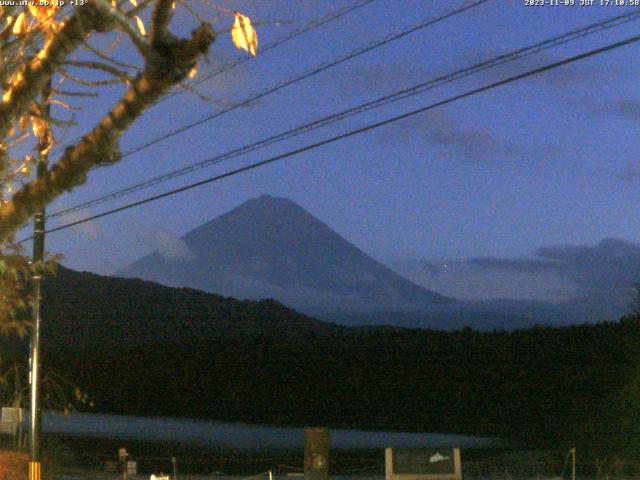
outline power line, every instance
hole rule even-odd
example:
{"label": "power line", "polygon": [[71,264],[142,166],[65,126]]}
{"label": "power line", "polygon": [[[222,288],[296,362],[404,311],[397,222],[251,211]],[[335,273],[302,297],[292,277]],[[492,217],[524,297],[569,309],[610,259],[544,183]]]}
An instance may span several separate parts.
{"label": "power line", "polygon": [[610,29],[640,18],[640,11],[634,11],[626,14],[613,17],[538,43],[527,47],[521,48],[440,77],[419,84],[322,118],[236,149],[231,150],[206,160],[195,163],[109,193],[97,198],[52,213],[48,217],[61,217],[141,190],[187,174],[192,172],[253,151],[334,123],[364,112],[413,96],[454,81],[522,58],[569,42],[603,30]]}
{"label": "power line", "polygon": [[[640,34],[596,49],[536,68],[520,74],[503,79],[429,105],[366,126],[351,130],[347,132],[270,158],[197,182],[134,202],[102,213],[47,230],[46,233],[52,233],[120,212],[207,184],[257,168],[352,137],[434,109],[517,81],[549,71],[574,62],[610,51],[640,41]],[[32,237],[28,237],[13,245],[21,244]]]}
{"label": "power line", "polygon": [[[361,0],[355,4],[338,9],[334,12],[328,13],[318,19],[313,20],[303,27],[292,32],[284,37],[273,42],[265,46],[260,49],[261,54],[274,49],[304,34],[338,19],[345,15],[372,3],[377,0]],[[253,60],[253,57],[246,56],[222,66],[218,69],[192,81],[185,86],[189,88],[200,84],[208,80],[216,77],[248,61]],[[168,99],[186,92],[184,88],[169,93],[154,102],[147,110],[152,108]],[[53,149],[52,153],[57,153],[65,149],[69,144],[65,146],[60,146]],[[79,141],[81,137],[77,137],[72,143]]]}
{"label": "power line", "polygon": [[[352,59],[423,29],[470,10],[492,0],[477,0],[471,3],[467,3],[438,17],[426,19],[403,30],[386,36],[337,59],[328,63],[323,63],[300,75],[286,80],[266,89],[251,97],[207,116],[196,121],[177,128],[169,132],[137,146],[123,153],[122,158],[129,156],[170,138],[237,109],[250,104],[282,89],[320,73]],[[70,213],[69,209],[65,209],[64,213]],[[53,215],[62,214],[57,212]]]}
{"label": "power line", "polygon": [[162,141],[228,113],[244,106],[248,106],[264,97],[296,83],[311,77],[352,59],[423,29],[460,14],[493,0],[477,0],[470,3],[466,2],[459,8],[435,18],[429,18],[411,26],[400,32],[388,35],[382,39],[374,41],[364,47],[355,50],[331,62],[321,64],[299,76],[291,78],[266,89],[251,97],[205,117],[199,120],[178,128],[122,153],[121,158],[134,154]]}
{"label": "power line", "polygon": [[330,62],[321,64],[302,74],[291,78],[263,90],[255,95],[240,102],[206,116],[198,120],[177,128],[127,151],[122,154],[122,158],[126,157],[193,128],[244,106],[248,106],[261,99],[299,82],[307,79],[359,56],[386,45],[421,30],[429,27],[493,0],[477,0],[437,17],[424,20],[401,31],[386,36],[339,58]]}

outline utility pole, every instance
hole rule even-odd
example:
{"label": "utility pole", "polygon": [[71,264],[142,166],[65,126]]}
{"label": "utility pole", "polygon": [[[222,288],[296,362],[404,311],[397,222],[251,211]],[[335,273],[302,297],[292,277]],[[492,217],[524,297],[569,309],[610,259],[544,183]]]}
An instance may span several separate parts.
{"label": "utility pole", "polygon": [[[40,392],[41,367],[40,348],[40,331],[43,271],[42,266],[44,259],[45,225],[45,209],[43,206],[34,216],[32,289],[33,297],[33,306],[30,363],[30,433],[29,480],[41,480],[41,450],[40,445],[41,423]],[[44,135],[40,140],[38,147],[37,174],[38,178],[43,178],[47,171],[49,143],[49,135]],[[48,86],[43,92],[42,98],[44,115],[48,118],[50,114],[50,103],[51,81]]]}
{"label": "utility pole", "polygon": [[576,480],[576,449],[575,447],[571,449],[572,457],[572,480]]}

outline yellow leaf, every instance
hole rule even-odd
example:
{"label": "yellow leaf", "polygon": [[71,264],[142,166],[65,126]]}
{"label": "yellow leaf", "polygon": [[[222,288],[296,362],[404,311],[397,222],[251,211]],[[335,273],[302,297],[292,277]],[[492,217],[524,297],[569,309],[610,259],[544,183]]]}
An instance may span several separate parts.
{"label": "yellow leaf", "polygon": [[245,50],[255,57],[258,44],[257,34],[251,23],[250,19],[238,12],[234,12],[235,21],[231,31],[232,40],[236,47]]}
{"label": "yellow leaf", "polygon": [[145,27],[143,22],[139,16],[134,17],[136,18],[138,29],[141,35],[146,36],[146,32]]}
{"label": "yellow leaf", "polygon": [[26,16],[25,12],[21,12],[17,18],[14,24],[13,29],[13,35],[20,36],[27,33],[29,29],[29,23]]}
{"label": "yellow leaf", "polygon": [[55,141],[49,122],[41,118],[36,116],[32,116],[31,119],[33,132],[37,136],[39,143],[39,149],[42,154],[47,154],[54,145]]}
{"label": "yellow leaf", "polygon": [[[135,16],[136,21],[137,23],[138,29],[141,35],[146,36],[146,30],[144,24],[142,20],[139,16]],[[134,7],[138,7],[138,3],[137,0],[129,0],[129,1]]]}
{"label": "yellow leaf", "polygon": [[27,129],[28,125],[29,118],[28,116],[24,116],[20,118],[19,123],[19,128],[21,133],[25,131]]}
{"label": "yellow leaf", "polygon": [[31,118],[32,122],[32,126],[34,134],[40,139],[45,138],[47,130],[48,130],[48,126],[47,122],[43,120],[39,117],[33,116]]}
{"label": "yellow leaf", "polygon": [[57,7],[57,2],[49,0],[48,4],[45,4],[45,2],[30,2],[28,7],[31,14],[41,25],[45,26],[55,22],[55,15]]}
{"label": "yellow leaf", "polygon": [[188,78],[192,79],[196,77],[198,70],[198,66],[196,65],[194,65],[191,69],[188,74]]}

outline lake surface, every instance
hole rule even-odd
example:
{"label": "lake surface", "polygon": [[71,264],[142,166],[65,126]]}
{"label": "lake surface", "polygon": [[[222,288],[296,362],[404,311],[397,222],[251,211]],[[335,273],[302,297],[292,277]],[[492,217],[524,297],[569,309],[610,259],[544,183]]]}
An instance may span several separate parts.
{"label": "lake surface", "polygon": [[[81,413],[64,414],[52,412],[44,412],[42,423],[44,432],[94,438],[114,438],[162,441],[244,450],[268,448],[277,449],[300,449],[303,444],[303,428],[288,428],[176,418],[153,418],[130,416]],[[502,442],[496,439],[446,434],[379,432],[332,429],[330,433],[331,447],[341,449],[377,449],[392,446],[396,447],[445,446],[467,448],[471,447],[480,448],[500,445]]]}

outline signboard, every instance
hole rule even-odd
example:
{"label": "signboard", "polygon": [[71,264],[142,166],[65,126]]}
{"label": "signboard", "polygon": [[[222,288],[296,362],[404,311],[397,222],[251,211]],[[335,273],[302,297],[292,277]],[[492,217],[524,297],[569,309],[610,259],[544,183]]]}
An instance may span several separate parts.
{"label": "signboard", "polygon": [[25,410],[21,408],[13,407],[2,407],[2,422],[18,423],[22,422],[25,416]]}
{"label": "signboard", "polygon": [[329,432],[327,428],[304,428],[304,480],[328,480],[329,456]]}
{"label": "signboard", "polygon": [[7,407],[2,407],[2,417],[0,423],[0,433],[11,434],[15,435],[19,425],[23,422],[26,416],[25,410],[21,408]]}
{"label": "signboard", "polygon": [[386,480],[461,480],[461,463],[460,450],[456,448],[433,448],[403,449],[387,448],[385,452]]}
{"label": "signboard", "polygon": [[118,456],[119,460],[121,463],[125,463],[128,455],[126,448],[119,448],[118,451]]}

